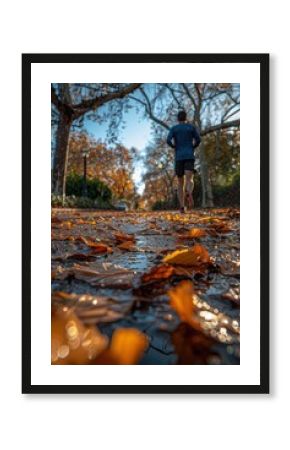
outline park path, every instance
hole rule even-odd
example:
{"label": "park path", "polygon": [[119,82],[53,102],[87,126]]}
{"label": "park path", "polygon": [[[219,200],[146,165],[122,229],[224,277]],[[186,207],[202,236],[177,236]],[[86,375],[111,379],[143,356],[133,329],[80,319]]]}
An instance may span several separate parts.
{"label": "park path", "polygon": [[[73,312],[78,324],[86,328],[95,327],[103,338],[100,345],[107,349],[118,328],[139,330],[146,338],[147,345],[131,360],[143,364],[239,364],[240,321],[239,220],[239,210],[234,208],[198,210],[183,215],[176,212],[128,212],[52,209],[52,301],[53,315]],[[53,363],[84,363],[82,359],[74,361],[71,356],[76,350],[62,342],[61,351],[54,348]],[[191,288],[189,311],[184,309],[188,296],[187,287]]]}

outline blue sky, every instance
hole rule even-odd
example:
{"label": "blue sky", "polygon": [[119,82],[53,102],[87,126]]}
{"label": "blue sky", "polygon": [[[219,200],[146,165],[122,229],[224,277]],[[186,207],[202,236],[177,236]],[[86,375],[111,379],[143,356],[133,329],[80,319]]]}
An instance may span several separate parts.
{"label": "blue sky", "polygon": [[[142,111],[137,111],[132,107],[129,111],[124,113],[124,129],[119,132],[118,141],[128,148],[134,147],[142,153],[147,145],[149,144],[151,137],[151,121],[144,117]],[[96,140],[100,139],[105,142],[107,135],[108,123],[97,124],[97,121],[87,120],[85,122],[85,127],[91,136],[92,135]],[[143,167],[141,163],[137,163],[134,168],[134,173],[133,178],[138,188],[138,192],[142,193],[144,186],[141,180]]]}

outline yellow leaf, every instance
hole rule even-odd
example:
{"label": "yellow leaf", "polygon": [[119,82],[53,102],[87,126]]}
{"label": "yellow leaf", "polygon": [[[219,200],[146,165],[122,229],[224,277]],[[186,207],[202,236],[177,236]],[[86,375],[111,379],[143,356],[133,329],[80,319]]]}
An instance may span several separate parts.
{"label": "yellow leaf", "polygon": [[168,263],[173,265],[190,266],[199,266],[207,263],[211,260],[208,252],[201,244],[195,244],[192,248],[188,249],[177,250],[167,255],[163,258],[163,262]]}

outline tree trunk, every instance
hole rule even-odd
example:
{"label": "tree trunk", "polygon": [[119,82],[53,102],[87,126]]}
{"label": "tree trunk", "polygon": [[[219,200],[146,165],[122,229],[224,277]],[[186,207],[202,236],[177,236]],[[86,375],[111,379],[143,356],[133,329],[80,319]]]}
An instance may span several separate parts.
{"label": "tree trunk", "polygon": [[207,197],[207,206],[209,207],[213,207],[214,205],[213,199],[212,188],[210,177],[207,169],[207,176],[206,181],[207,181],[206,185]]}
{"label": "tree trunk", "polygon": [[214,203],[213,202],[213,197],[211,183],[209,176],[208,169],[205,152],[204,144],[202,141],[199,147],[200,161],[201,175],[202,197],[202,207],[204,208],[209,207],[213,207]]}
{"label": "tree trunk", "polygon": [[53,192],[57,195],[62,196],[64,202],[65,194],[65,188],[67,167],[68,157],[68,145],[70,130],[72,122],[72,118],[60,111],[56,141],[55,158],[53,170],[52,184],[53,188]]}
{"label": "tree trunk", "polygon": [[221,153],[221,136],[221,132],[219,129],[216,133],[216,141],[215,152],[215,156],[216,164],[218,163]]}

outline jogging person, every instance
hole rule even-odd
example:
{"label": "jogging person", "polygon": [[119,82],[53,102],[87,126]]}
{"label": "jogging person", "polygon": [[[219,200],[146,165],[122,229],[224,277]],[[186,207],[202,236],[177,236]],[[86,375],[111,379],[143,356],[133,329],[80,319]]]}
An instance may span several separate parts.
{"label": "jogging person", "polygon": [[[175,149],[175,173],[178,178],[178,196],[180,207],[180,212],[185,213],[185,198],[184,187],[189,208],[193,208],[193,199],[192,195],[193,189],[193,182],[194,160],[195,162],[194,152],[195,148],[199,145],[201,141],[200,136],[196,128],[191,124],[186,122],[186,112],[182,110],[178,112],[177,118],[179,123],[170,129],[167,139],[167,144],[171,147]],[[184,181],[184,175],[185,177],[185,184]]]}

